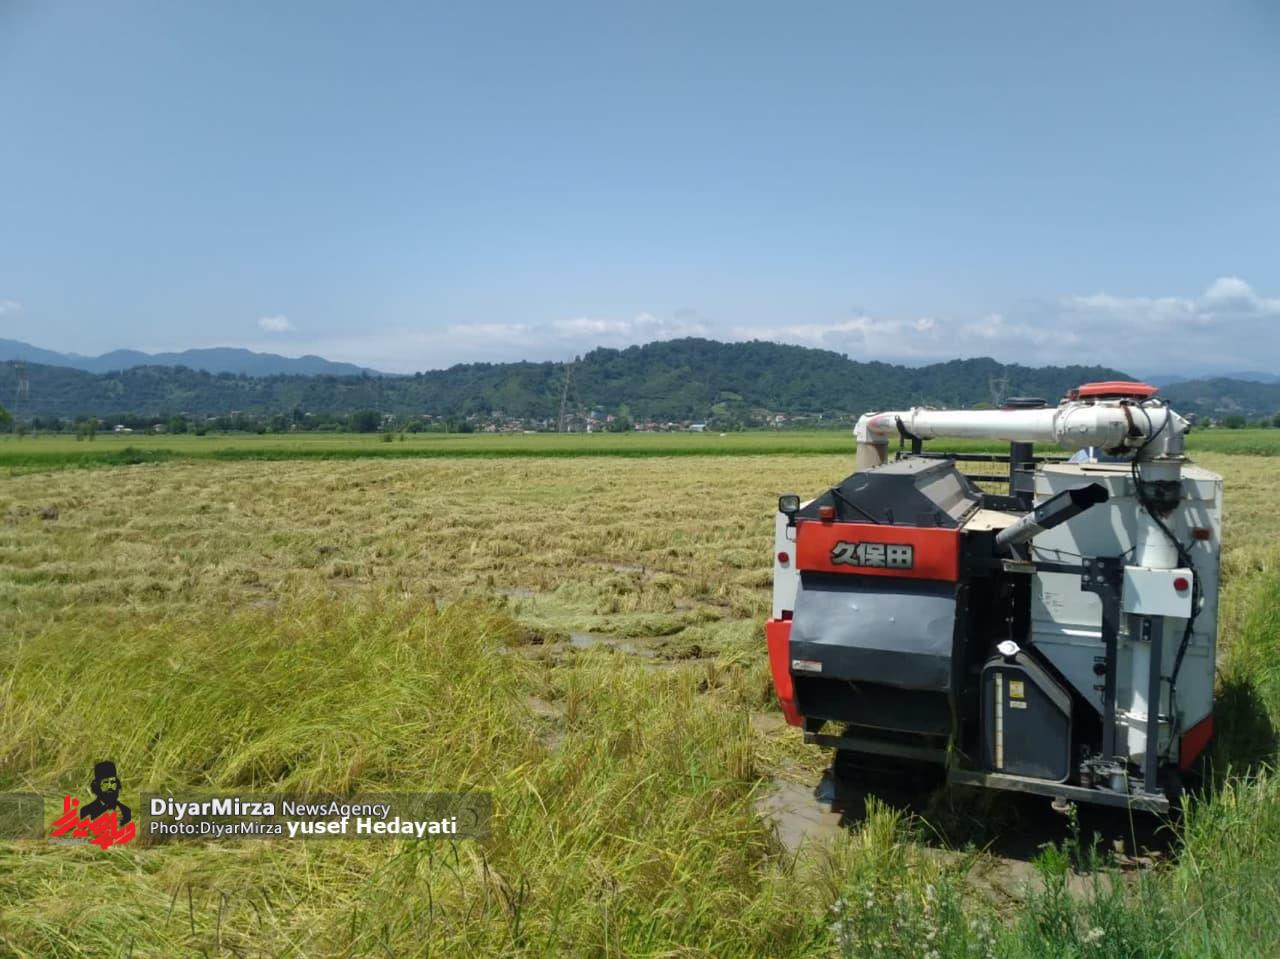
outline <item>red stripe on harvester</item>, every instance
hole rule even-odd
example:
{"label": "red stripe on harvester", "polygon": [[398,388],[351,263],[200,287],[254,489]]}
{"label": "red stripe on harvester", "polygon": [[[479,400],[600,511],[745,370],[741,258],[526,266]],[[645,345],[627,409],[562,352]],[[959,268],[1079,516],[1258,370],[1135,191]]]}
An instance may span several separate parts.
{"label": "red stripe on harvester", "polygon": [[769,662],[777,698],[787,723],[794,726],[800,726],[803,722],[796,705],[794,687],[790,669],[789,637],[792,623],[790,620],[780,620],[770,619],[765,623],[766,639]]}
{"label": "red stripe on harvester", "polygon": [[1179,766],[1184,770],[1190,769],[1212,739],[1214,728],[1214,715],[1210,713],[1184,732],[1181,737]]}

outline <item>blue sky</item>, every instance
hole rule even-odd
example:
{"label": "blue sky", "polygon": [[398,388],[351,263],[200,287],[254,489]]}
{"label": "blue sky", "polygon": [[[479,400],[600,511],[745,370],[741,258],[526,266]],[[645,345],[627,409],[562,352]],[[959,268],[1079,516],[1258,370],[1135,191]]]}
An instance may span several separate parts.
{"label": "blue sky", "polygon": [[775,339],[908,363],[976,354],[1029,363],[1103,362],[1141,371],[1280,369],[1280,4],[1253,2],[908,3],[596,2],[485,3],[83,2],[0,0],[0,336],[79,353],[237,344],[292,355],[310,352],[400,372],[474,360],[542,359],[678,335]]}

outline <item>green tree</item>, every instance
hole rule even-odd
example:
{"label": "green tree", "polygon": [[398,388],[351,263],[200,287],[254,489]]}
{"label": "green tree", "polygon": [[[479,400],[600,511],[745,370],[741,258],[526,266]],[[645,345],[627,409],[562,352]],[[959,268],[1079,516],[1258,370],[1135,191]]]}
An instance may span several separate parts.
{"label": "green tree", "polygon": [[12,429],[13,425],[13,417],[3,405],[0,405],[0,428],[7,428]]}
{"label": "green tree", "polygon": [[170,433],[179,434],[185,434],[188,430],[188,422],[185,416],[180,414],[171,417],[168,422],[167,428]]}
{"label": "green tree", "polygon": [[361,433],[376,432],[381,422],[381,415],[377,410],[365,409],[351,415],[350,424],[353,431]]}
{"label": "green tree", "polygon": [[1224,418],[1222,425],[1228,429],[1243,429],[1247,424],[1244,416],[1238,414],[1234,414]]}

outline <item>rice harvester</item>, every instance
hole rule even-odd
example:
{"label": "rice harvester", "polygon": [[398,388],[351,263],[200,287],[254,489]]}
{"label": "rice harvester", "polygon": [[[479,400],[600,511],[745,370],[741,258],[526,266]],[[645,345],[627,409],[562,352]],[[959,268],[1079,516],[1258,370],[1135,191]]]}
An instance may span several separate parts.
{"label": "rice harvester", "polygon": [[[1050,796],[1057,802],[1090,802],[1165,813],[1212,736],[1222,497],[1222,477],[1189,462],[1183,448],[1190,423],[1157,397],[1155,387],[1133,381],[1083,384],[1054,407],[1036,399],[1011,400],[1000,410],[915,409],[864,414],[855,424],[855,472],[808,502],[793,494],[780,496],[776,518],[772,616],[766,624],[767,651],[775,690],[787,723],[801,727],[807,742],[851,753],[939,764],[952,782]],[[942,437],[1007,441],[1008,453],[962,455],[925,451],[924,442]],[[959,462],[1008,462],[1008,474],[965,475]],[[1038,456],[1034,444],[1050,444],[1071,456]],[[1000,482],[998,494],[979,487]]]}

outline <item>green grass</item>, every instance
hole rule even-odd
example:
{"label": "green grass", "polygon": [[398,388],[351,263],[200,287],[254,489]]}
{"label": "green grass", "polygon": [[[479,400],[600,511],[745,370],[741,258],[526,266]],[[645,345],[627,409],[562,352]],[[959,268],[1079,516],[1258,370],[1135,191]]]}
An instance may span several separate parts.
{"label": "green grass", "polygon": [[[853,454],[854,443],[849,430],[804,432],[762,431],[730,433],[522,434],[404,434],[302,434],[99,435],[92,441],[57,435],[0,438],[0,468],[12,473],[69,468],[126,465],[174,460],[256,461],[457,458],[505,459],[510,458],[725,456]],[[948,449],[984,450],[997,448],[987,444],[961,441]]]}
{"label": "green grass", "polygon": [[[89,441],[57,434],[0,438],[0,469],[16,472],[81,467],[125,465],[181,459],[232,461],[278,461],[300,459],[419,458],[591,457],[806,455],[853,454],[854,444],[850,429],[819,431],[752,431],[735,433],[463,434],[336,434],[332,433],[171,435],[135,434],[102,434]],[[1191,452],[1204,451],[1256,456],[1280,456],[1280,429],[1216,430],[1192,432],[1188,443]],[[984,441],[949,440],[932,443],[929,448],[960,452],[1004,451],[1001,444]]]}
{"label": "green grass", "polygon": [[1210,430],[1197,430],[1188,435],[1187,448],[1193,454],[1203,451],[1239,455],[1270,457],[1280,455],[1280,429],[1245,429],[1235,430],[1218,428]]}
{"label": "green grass", "polygon": [[90,441],[59,435],[0,438],[0,468],[29,470],[187,459],[231,461],[373,458],[469,458],[618,456],[622,457],[850,453],[854,445],[849,430],[819,432],[743,432],[721,435],[716,433],[480,434],[340,434],[327,433],[170,435],[103,434]]}

